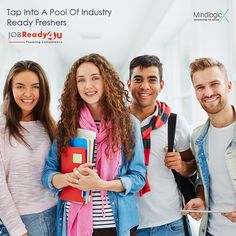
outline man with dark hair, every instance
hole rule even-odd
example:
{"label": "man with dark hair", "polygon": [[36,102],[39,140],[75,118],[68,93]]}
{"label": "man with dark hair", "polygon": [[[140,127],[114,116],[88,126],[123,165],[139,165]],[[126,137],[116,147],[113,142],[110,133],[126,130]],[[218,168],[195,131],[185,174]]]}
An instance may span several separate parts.
{"label": "man with dark hair", "polygon": [[184,231],[181,212],[181,207],[182,201],[172,170],[175,170],[183,176],[188,176],[194,173],[196,166],[194,158],[190,149],[190,134],[186,122],[181,116],[177,116],[176,130],[174,144],[175,152],[167,152],[168,140],[167,134],[168,120],[171,110],[169,106],[156,99],[164,86],[164,82],[162,78],[162,64],[158,57],[150,55],[143,55],[133,59],[130,64],[130,76],[128,82],[128,87],[132,95],[132,100],[130,106],[131,113],[137,117],[140,121],[142,133],[145,152],[145,163],[147,167],[147,181],[145,186],[141,191],[137,201],[139,210],[140,219],[140,223],[138,232],[138,236],[147,236],[151,235],[166,236],[185,236]]}
{"label": "man with dark hair", "polygon": [[[197,161],[198,168],[202,183],[204,187],[205,205],[213,211],[221,212],[223,214],[215,213],[204,214],[201,224],[199,234],[201,236],[235,235],[236,231],[236,121],[235,108],[229,103],[228,95],[232,88],[232,83],[228,79],[226,70],[223,64],[211,58],[201,58],[194,61],[190,64],[190,73],[195,92],[196,97],[202,107],[206,112],[208,116],[208,120],[205,124],[198,127],[194,130],[192,137],[192,149]],[[197,202],[194,198],[186,205],[185,209],[198,209],[203,206]]]}

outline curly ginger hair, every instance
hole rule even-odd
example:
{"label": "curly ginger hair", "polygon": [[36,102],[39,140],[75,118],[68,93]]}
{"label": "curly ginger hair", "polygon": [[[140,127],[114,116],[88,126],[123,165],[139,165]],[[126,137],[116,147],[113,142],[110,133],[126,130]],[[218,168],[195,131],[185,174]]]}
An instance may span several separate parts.
{"label": "curly ginger hair", "polygon": [[114,151],[122,145],[127,160],[132,159],[134,140],[134,131],[129,111],[125,103],[129,101],[128,91],[125,88],[113,66],[101,55],[95,53],[81,57],[73,64],[66,78],[63,92],[61,96],[61,116],[58,124],[58,128],[56,137],[57,143],[58,157],[60,157],[64,147],[70,145],[70,139],[76,136],[81,107],[84,105],[84,101],[79,94],[77,89],[76,74],[79,66],[84,63],[93,63],[99,70],[104,82],[104,94],[100,101],[103,113],[103,117],[105,125],[109,120],[111,123],[111,131],[107,129],[107,140],[111,140],[111,143],[107,143],[110,151],[110,147]]}

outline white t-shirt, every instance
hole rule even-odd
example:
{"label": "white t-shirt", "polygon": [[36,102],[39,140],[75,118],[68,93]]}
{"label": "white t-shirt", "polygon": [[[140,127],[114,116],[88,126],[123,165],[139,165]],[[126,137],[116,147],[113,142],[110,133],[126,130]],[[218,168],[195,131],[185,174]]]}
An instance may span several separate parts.
{"label": "white t-shirt", "polygon": [[[222,128],[216,128],[210,125],[208,133],[208,164],[210,183],[210,206],[211,210],[221,210],[232,211],[236,206],[236,195],[233,189],[232,183],[229,174],[227,170],[225,159],[225,152],[227,147],[233,138],[234,136],[236,121],[230,125],[226,127]],[[218,213],[214,213],[209,215],[209,220],[208,231],[213,235],[221,235],[230,236],[236,234],[236,223],[232,223],[232,222],[222,215]]]}
{"label": "white t-shirt", "polygon": [[[168,132],[168,127],[167,123],[159,128],[151,132],[151,147],[149,163],[147,167],[148,180],[150,185],[151,191],[146,193],[141,197],[137,196],[137,202],[139,210],[140,222],[139,228],[143,228],[159,226],[165,224],[172,222],[181,218],[181,198],[175,180],[174,176],[171,170],[166,167],[164,163],[165,154],[164,147],[168,147],[168,140],[167,136]],[[186,122],[182,117],[178,115],[177,117],[175,138],[174,145],[174,149],[179,152],[183,152],[190,148],[190,136],[188,127]],[[148,124],[153,115],[157,115],[157,110],[153,114],[141,122],[141,127],[142,127]]]}

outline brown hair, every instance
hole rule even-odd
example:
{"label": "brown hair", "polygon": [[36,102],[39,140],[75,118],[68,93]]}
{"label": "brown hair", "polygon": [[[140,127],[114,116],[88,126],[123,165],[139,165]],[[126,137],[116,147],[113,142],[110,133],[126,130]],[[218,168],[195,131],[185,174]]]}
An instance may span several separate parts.
{"label": "brown hair", "polygon": [[91,54],[80,58],[73,64],[66,78],[64,86],[64,90],[61,96],[61,116],[58,125],[57,136],[56,134],[58,153],[58,157],[60,158],[63,147],[68,146],[71,138],[75,137],[78,126],[78,122],[80,114],[80,110],[84,103],[83,99],[80,96],[77,89],[76,74],[78,67],[83,63],[89,62],[94,64],[99,70],[104,82],[104,94],[100,101],[103,112],[104,123],[106,124],[106,121],[110,120],[112,129],[107,131],[108,139],[112,141],[107,145],[115,150],[122,144],[126,155],[126,159],[129,160],[132,158],[133,150],[133,129],[132,122],[130,118],[130,115],[125,103],[129,100],[128,91],[124,89],[124,85],[121,81],[117,73],[109,62],[102,56],[98,54]]}
{"label": "brown hair", "polygon": [[50,100],[50,93],[48,81],[47,77],[44,71],[40,65],[32,61],[27,60],[23,61],[16,62],[12,67],[9,72],[4,86],[3,99],[3,112],[6,118],[6,127],[9,131],[9,138],[12,136],[18,140],[18,141],[23,142],[26,146],[30,147],[28,143],[25,140],[23,136],[22,131],[24,128],[20,125],[20,121],[22,117],[22,112],[20,108],[16,103],[12,91],[12,80],[14,76],[21,72],[30,71],[34,73],[38,76],[39,80],[40,87],[39,91],[40,95],[39,96],[39,100],[37,104],[32,111],[32,113],[34,120],[40,120],[46,131],[47,131],[51,141],[52,141],[55,133],[56,124],[51,115],[49,110]]}
{"label": "brown hair", "polygon": [[208,68],[216,66],[217,67],[225,74],[226,81],[228,79],[226,70],[223,64],[216,60],[212,58],[198,58],[200,59],[196,59],[189,65],[190,71],[191,79],[193,79],[193,74],[198,71],[204,70]]}

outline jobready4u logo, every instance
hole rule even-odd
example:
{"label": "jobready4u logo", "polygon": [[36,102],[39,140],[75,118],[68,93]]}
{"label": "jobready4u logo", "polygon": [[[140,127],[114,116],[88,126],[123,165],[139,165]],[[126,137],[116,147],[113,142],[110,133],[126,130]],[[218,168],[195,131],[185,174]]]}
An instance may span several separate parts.
{"label": "jobready4u logo", "polygon": [[220,17],[219,22],[221,22],[223,18],[229,23],[229,21],[227,17],[226,16],[227,12],[228,14],[229,9],[228,9],[224,12],[220,9],[219,8],[219,12],[221,16],[221,19]]}
{"label": "jobready4u logo", "polygon": [[48,40],[52,40],[61,39],[62,37],[62,32],[50,32],[52,31],[46,32],[41,31],[39,32],[30,32],[22,31],[21,36],[23,38],[39,38]]}

